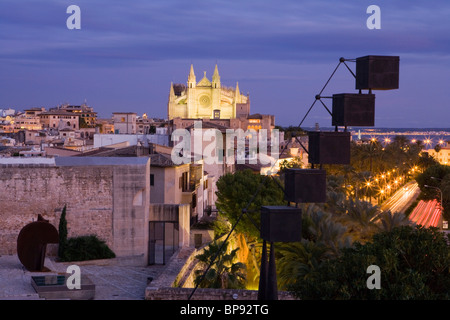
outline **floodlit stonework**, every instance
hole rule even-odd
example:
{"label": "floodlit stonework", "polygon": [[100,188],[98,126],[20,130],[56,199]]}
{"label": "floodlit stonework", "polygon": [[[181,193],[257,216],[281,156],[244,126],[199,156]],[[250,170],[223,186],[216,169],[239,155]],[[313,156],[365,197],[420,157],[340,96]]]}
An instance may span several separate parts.
{"label": "floodlit stonework", "polygon": [[188,78],[187,85],[183,84],[171,84],[170,89],[168,105],[168,116],[169,120],[176,118],[198,119],[198,118],[221,119],[231,119],[248,116],[250,111],[250,104],[249,97],[241,94],[237,82],[235,88],[224,87],[221,83],[217,65],[216,66],[211,81],[206,77],[206,70],[202,79],[197,83],[193,65],[191,65],[190,72]]}

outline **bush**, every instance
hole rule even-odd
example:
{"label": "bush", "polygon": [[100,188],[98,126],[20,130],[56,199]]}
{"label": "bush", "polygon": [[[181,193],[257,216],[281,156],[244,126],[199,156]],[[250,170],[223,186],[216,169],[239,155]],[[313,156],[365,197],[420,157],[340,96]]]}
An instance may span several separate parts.
{"label": "bush", "polygon": [[[302,299],[354,299],[407,300],[450,299],[450,254],[449,247],[443,234],[436,228],[430,228],[403,226],[394,229],[390,232],[385,232],[377,234],[373,237],[373,241],[362,245],[357,242],[354,248],[344,249],[342,255],[338,258],[324,261],[313,276],[300,279],[290,288],[294,294]],[[381,289],[367,289],[366,282],[370,275],[366,271],[369,265],[376,265],[380,267],[381,273]]]}
{"label": "bush", "polygon": [[62,261],[81,261],[99,259],[103,259],[114,258],[115,256],[114,252],[109,248],[105,242],[99,239],[94,235],[84,236],[69,238],[66,244],[63,256],[61,258]]}

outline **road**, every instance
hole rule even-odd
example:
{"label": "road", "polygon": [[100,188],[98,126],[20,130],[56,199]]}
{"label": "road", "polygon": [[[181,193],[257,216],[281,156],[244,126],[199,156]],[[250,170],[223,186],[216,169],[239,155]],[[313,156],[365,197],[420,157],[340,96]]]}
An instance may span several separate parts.
{"label": "road", "polygon": [[438,201],[436,200],[425,201],[421,200],[413,211],[409,217],[409,219],[419,225],[422,225],[426,227],[431,227],[429,226],[437,227],[440,221],[441,215],[441,207]]}
{"label": "road", "polygon": [[404,213],[405,211],[412,203],[418,196],[420,194],[420,190],[416,181],[407,182],[403,187],[396,191],[394,195],[384,203],[382,204],[381,209],[384,211],[390,210],[392,212],[400,212]]}

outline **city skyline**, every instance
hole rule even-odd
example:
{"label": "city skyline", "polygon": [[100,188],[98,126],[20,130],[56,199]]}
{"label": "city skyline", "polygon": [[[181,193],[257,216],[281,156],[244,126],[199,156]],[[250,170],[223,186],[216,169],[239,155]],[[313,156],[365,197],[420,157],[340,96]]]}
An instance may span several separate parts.
{"label": "city skyline", "polygon": [[[340,57],[351,59],[367,55],[400,55],[400,85],[398,90],[376,91],[375,127],[447,128],[449,115],[447,86],[450,80],[450,5],[442,0],[418,1],[412,6],[406,1],[382,1],[361,3],[322,1],[247,1],[243,3],[219,1],[135,1],[128,6],[122,1],[49,1],[43,4],[35,1],[16,2],[7,0],[0,3],[0,71],[0,108],[16,108],[51,107],[66,103],[78,105],[85,101],[99,113],[99,117],[109,117],[113,112],[130,111],[158,118],[167,118],[167,103],[170,83],[186,83],[191,63],[199,80],[205,72],[209,80],[217,63],[223,85],[232,86],[238,81],[242,94],[250,93],[251,113],[274,114],[276,125],[298,125],[339,61]],[[342,66],[324,91],[325,95],[356,92],[352,75]],[[312,127],[317,122],[322,127],[331,127],[331,116],[317,103],[303,125]],[[66,8],[73,3],[81,8],[81,30],[68,30]],[[366,11],[371,4],[379,5],[381,12],[381,29],[369,30],[365,24],[370,15]],[[348,65],[354,70],[354,62]]]}

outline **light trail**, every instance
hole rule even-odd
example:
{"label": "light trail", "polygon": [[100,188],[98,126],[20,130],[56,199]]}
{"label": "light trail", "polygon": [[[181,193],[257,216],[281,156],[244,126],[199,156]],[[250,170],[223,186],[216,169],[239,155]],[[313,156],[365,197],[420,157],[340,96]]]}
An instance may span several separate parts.
{"label": "light trail", "polygon": [[418,225],[421,225],[425,227],[437,227],[441,217],[442,213],[440,205],[438,201],[436,200],[427,201],[421,200],[416,207],[411,213],[409,217],[410,220]]}
{"label": "light trail", "polygon": [[403,187],[396,191],[396,193],[386,202],[382,206],[382,210],[385,211],[389,210],[392,212],[404,212],[412,202],[419,194],[420,190],[416,182],[410,182]]}

